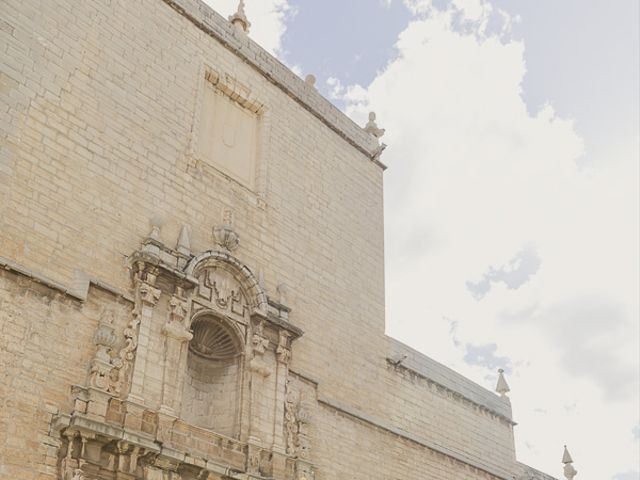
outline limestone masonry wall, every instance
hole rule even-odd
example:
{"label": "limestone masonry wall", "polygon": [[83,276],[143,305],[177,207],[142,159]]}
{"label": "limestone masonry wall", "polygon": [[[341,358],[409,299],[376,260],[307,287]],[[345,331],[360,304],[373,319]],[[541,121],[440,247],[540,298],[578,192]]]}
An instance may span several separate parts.
{"label": "limestone masonry wall", "polygon": [[[510,403],[384,335],[383,167],[375,157],[377,143],[304,82],[197,0],[4,0],[0,15],[0,98],[0,261],[6,268],[0,278],[0,479],[58,479],[60,438],[50,429],[53,416],[72,413],[71,386],[84,384],[95,349],[94,335],[104,309],[116,309],[115,331],[122,332],[133,307],[131,259],[155,224],[160,226],[159,241],[173,248],[184,224],[188,225],[193,253],[213,249],[212,228],[230,219],[241,243],[234,255],[252,270],[272,300],[287,286],[288,321],[305,332],[294,344],[290,369],[297,389],[303,392],[310,412],[310,458],[317,479],[509,479],[521,470],[515,459]],[[248,158],[254,185],[246,185],[198,154],[198,124],[207,115],[220,115],[224,126],[217,148],[236,148],[244,139],[235,139],[224,114],[202,105],[203,92],[211,84],[223,95],[256,111],[255,157]],[[149,351],[141,394],[148,409],[163,408],[157,395],[163,388],[163,326],[151,324],[144,346]],[[266,436],[276,445],[284,424],[276,417],[275,430]],[[401,352],[410,356],[397,367],[387,360]],[[168,298],[162,297],[156,309],[169,309]],[[280,376],[271,376],[274,389],[283,384]]]}

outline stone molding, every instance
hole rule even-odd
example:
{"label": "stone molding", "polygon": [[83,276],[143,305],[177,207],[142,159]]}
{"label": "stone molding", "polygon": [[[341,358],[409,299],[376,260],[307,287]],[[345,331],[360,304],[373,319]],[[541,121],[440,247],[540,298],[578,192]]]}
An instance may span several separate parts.
{"label": "stone molding", "polygon": [[200,0],[162,0],[168,5],[191,22],[198,28],[218,41],[237,56],[246,62],[273,84],[279,88],[328,127],[381,168],[386,169],[385,165],[379,161],[380,149],[376,138],[371,135],[349,118],[316,90],[247,36],[237,32],[233,25]]}
{"label": "stone molding", "polygon": [[105,291],[130,302],[134,301],[133,296],[98,279],[86,277],[74,288],[68,286],[32,270],[25,266],[17,262],[0,256],[0,268],[24,276],[35,282],[43,285],[81,302],[86,302],[90,285]]}

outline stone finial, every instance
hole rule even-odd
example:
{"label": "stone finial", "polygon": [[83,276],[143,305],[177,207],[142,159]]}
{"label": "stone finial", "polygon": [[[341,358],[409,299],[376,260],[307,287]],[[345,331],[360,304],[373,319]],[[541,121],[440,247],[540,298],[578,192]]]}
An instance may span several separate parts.
{"label": "stone finial", "polygon": [[236,31],[248,34],[251,24],[248,19],[245,12],[245,4],[244,0],[240,0],[237,10],[233,15],[229,17],[229,20],[236,29]]}
{"label": "stone finial", "polygon": [[316,79],[315,75],[311,74],[308,74],[305,78],[305,83],[310,86],[315,88],[316,80]]}
{"label": "stone finial", "polygon": [[239,236],[230,226],[226,225],[221,225],[223,226],[214,227],[213,232],[213,238],[216,244],[224,250],[231,252],[237,248],[239,244]]}
{"label": "stone finial", "polygon": [[364,128],[365,131],[373,136],[378,140],[384,135],[385,129],[379,128],[376,122],[376,116],[375,112],[369,112],[369,119],[367,123]]}
{"label": "stone finial", "polygon": [[511,391],[505,379],[504,375],[504,371],[503,369],[499,369],[498,371],[499,375],[497,384],[496,388],[496,392],[502,396],[502,397],[506,397],[506,394]]}
{"label": "stone finial", "polygon": [[213,228],[213,239],[216,244],[224,250],[231,252],[235,250],[239,245],[239,237],[233,228],[233,211],[229,209],[225,209],[222,216],[223,224]]}
{"label": "stone finial", "polygon": [[150,219],[151,231],[148,236],[148,239],[154,240],[159,242],[161,241],[160,236],[160,231],[162,224],[162,220],[159,216],[155,216]]}
{"label": "stone finial", "polygon": [[573,480],[577,474],[577,470],[572,465],[573,461],[571,456],[565,444],[562,462],[564,465],[564,474],[567,480]]}
{"label": "stone finial", "polygon": [[278,302],[282,305],[288,305],[289,288],[287,284],[283,283],[282,283],[278,285],[276,289],[278,294]]}
{"label": "stone finial", "polygon": [[176,250],[180,253],[187,256],[191,255],[191,242],[189,228],[187,225],[182,225],[179,236],[177,241]]}

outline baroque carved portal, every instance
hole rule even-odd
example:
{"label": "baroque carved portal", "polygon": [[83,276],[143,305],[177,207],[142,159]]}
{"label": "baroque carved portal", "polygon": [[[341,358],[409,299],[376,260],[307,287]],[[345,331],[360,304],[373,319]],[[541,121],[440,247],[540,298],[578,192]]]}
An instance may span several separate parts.
{"label": "baroque carved portal", "polygon": [[[308,467],[307,416],[299,393],[287,395],[285,389],[293,340],[303,332],[289,322],[287,305],[268,299],[261,285],[250,269],[230,254],[238,235],[216,235],[219,249],[192,256],[187,235],[188,229],[183,226],[176,250],[162,243],[159,227],[155,226],[152,233],[131,257],[132,284],[131,295],[122,296],[127,307],[105,306],[93,339],[96,347],[85,386],[72,386],[72,412],[57,415],[51,427],[61,435],[58,464],[61,480],[161,479],[172,480],[225,478],[228,471],[238,472],[239,478],[266,477],[284,479],[312,478],[302,470]],[[186,461],[185,452],[208,461],[206,468]]]}

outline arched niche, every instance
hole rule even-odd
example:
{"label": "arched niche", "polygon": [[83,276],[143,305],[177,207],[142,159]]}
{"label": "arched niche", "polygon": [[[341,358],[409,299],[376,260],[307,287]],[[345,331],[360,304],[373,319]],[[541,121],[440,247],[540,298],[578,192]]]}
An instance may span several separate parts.
{"label": "arched niche", "polygon": [[239,434],[240,418],[240,410],[242,391],[244,339],[241,332],[228,320],[211,311],[201,311],[193,317],[191,325],[193,336],[188,345],[186,369],[182,394],[182,407],[181,418],[188,423],[220,433],[227,436],[237,438]]}
{"label": "arched niche", "polygon": [[193,334],[188,346],[182,387],[181,418],[188,423],[234,438],[240,437],[244,382],[244,354],[247,349],[248,333],[251,324],[250,319],[254,313],[266,311],[267,298],[256,278],[248,267],[226,252],[209,251],[193,258],[184,269],[185,274],[198,280],[197,286],[192,296],[190,327]]}

